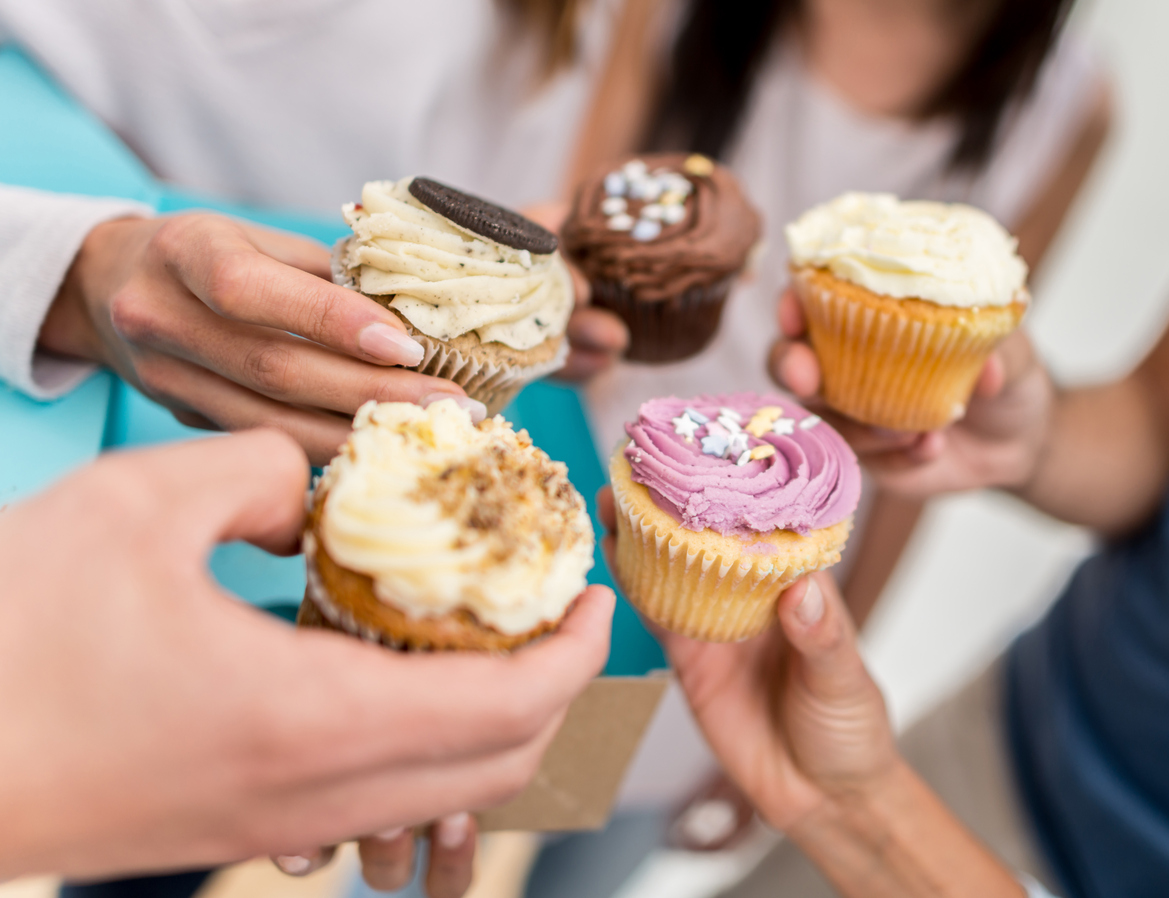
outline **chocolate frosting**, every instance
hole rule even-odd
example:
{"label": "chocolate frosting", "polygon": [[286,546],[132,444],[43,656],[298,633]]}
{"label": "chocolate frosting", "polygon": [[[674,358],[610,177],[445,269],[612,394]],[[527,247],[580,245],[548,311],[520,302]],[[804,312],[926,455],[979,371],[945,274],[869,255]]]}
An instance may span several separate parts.
{"label": "chocolate frosting", "polygon": [[[609,165],[595,171],[582,182],[561,235],[563,250],[591,280],[608,280],[623,283],[639,301],[665,300],[693,287],[709,286],[741,270],[761,231],[760,216],[746,199],[733,175],[725,167],[716,164],[708,176],[684,173],[687,154],[667,154],[647,154],[636,157],[645,162],[651,172],[664,168],[684,175],[695,187],[686,201],[686,216],[677,224],[665,225],[656,240],[638,241],[627,231],[612,230],[600,204],[606,199],[605,176],[620,166]],[[634,215],[644,203],[634,200],[629,203]]]}
{"label": "chocolate frosting", "polygon": [[[803,534],[839,523],[856,510],[861,488],[861,475],[857,459],[842,437],[826,423],[813,416],[786,396],[740,393],[698,397],[684,401],[673,397],[650,400],[641,406],[637,422],[625,425],[630,440],[623,451],[632,468],[632,480],[648,487],[656,503],[687,529],[698,531],[709,528],[725,535],[750,536],[782,528]],[[739,416],[745,426],[753,416],[768,408],[782,413],[776,426],[746,440],[747,449],[764,447],[769,456],[738,465],[735,458],[706,454],[703,438],[716,423],[725,423],[727,410]],[[689,438],[677,421],[686,414],[695,414],[703,423]]]}

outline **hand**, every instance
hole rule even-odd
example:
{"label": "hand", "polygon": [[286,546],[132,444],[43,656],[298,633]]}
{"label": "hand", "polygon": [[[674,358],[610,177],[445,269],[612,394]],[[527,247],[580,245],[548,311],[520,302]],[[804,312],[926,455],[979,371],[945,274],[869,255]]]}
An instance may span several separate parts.
{"label": "hand", "polygon": [[[569,262],[568,267],[573,278],[575,301],[575,307],[568,324],[566,335],[569,342],[570,350],[565,366],[552,376],[570,382],[585,382],[605,371],[620,359],[629,343],[628,328],[618,316],[606,310],[590,306],[590,285],[580,270]],[[569,211],[568,203],[558,202],[535,205],[524,209],[522,214],[558,234]]]}
{"label": "hand", "polygon": [[[103,363],[190,426],[234,431],[265,424],[292,434],[317,465],[327,462],[347,437],[353,412],[368,399],[418,402],[432,395],[464,397],[461,389],[451,382],[388,366],[419,364],[423,352],[395,315],[375,302],[331,283],[329,251],[312,241],[209,214],[189,214],[169,218],[116,220],[99,225],[86,238],[43,326],[39,342],[46,349]],[[486,410],[476,402],[470,407],[482,417]]]}
{"label": "hand", "polygon": [[[855,631],[830,575],[816,574],[798,581],[781,596],[778,611],[780,625],[760,636],[740,643],[705,643],[656,629],[701,729],[724,769],[772,826],[788,833],[842,791],[859,789],[876,782],[900,763],[882,697],[857,652]],[[599,517],[609,530],[614,529],[615,513],[611,489],[606,486],[598,496]],[[611,557],[614,536],[605,537],[605,550]]]}
{"label": "hand", "polygon": [[773,345],[769,365],[772,379],[825,417],[848,441],[879,486],[907,497],[924,498],[937,494],[987,487],[1020,488],[1032,478],[1047,440],[1055,393],[1050,379],[1025,332],[1017,331],[1004,340],[987,362],[963,418],[941,430],[921,434],[894,432],[861,424],[828,410],[819,398],[820,372],[818,361],[806,338],[806,322],[798,300],[790,289],[780,297],[779,322],[783,336]]}
{"label": "hand", "polygon": [[43,871],[81,878],[137,871],[213,865],[260,855],[298,855],[363,834],[377,833],[499,803],[527,785],[570,702],[602,668],[607,652],[613,595],[600,587],[587,589],[556,634],[508,657],[475,654],[403,655],[333,633],[294,629],[237,601],[211,581],[204,562],[214,543],[242,538],[274,551],[294,551],[303,523],[307,460],[285,435],[262,431],[105,458],[38,497],[0,512],[0,567],[6,574],[0,617],[0,879]]}
{"label": "hand", "polygon": [[[472,884],[476,843],[476,825],[473,817],[465,812],[444,817],[428,828],[427,837],[430,843],[425,890],[430,898],[460,898]],[[415,832],[400,825],[380,834],[359,839],[358,845],[364,879],[370,887],[378,891],[389,892],[404,888],[413,880]],[[335,848],[327,848],[305,856],[279,856],[272,859],[281,870],[292,876],[305,876],[328,864],[335,853]]]}

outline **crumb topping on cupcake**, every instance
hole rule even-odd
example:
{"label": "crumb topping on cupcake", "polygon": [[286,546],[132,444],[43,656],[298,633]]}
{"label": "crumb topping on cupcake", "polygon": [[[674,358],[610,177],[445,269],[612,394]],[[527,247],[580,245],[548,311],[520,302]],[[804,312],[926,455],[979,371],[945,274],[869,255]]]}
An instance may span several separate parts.
{"label": "crumb topping on cupcake", "polygon": [[837,277],[887,297],[924,299],[941,305],[967,307],[1008,305],[1019,299],[1027,278],[1027,264],[1016,254],[1017,241],[988,214],[969,205],[919,201],[902,201],[890,194],[848,193],[808,211],[786,229],[792,265],[827,269]]}
{"label": "crumb topping on cupcake", "polygon": [[[342,213],[354,232],[341,249],[340,264],[348,284],[370,296],[394,296],[388,304],[424,335],[446,341],[474,331],[483,343],[497,342],[518,350],[528,350],[564,333],[574,300],[571,276],[557,251],[541,254],[504,244],[460,225],[432,209],[411,192],[412,177],[396,181],[374,181],[364,185],[361,204],[346,204]],[[468,196],[477,206],[473,211],[497,209],[508,233],[526,219]],[[437,184],[457,200],[458,192]],[[556,239],[549,233],[551,247]]]}
{"label": "crumb topping on cupcake", "polygon": [[843,439],[828,425],[786,397],[739,393],[682,400],[672,397],[651,400],[641,406],[637,421],[626,426],[629,440],[623,452],[631,467],[633,481],[646,486],[657,505],[690,530],[710,529],[725,535],[749,536],[776,530],[792,530],[803,534],[842,522],[855,511],[862,486],[858,461]]}
{"label": "crumb topping on cupcake", "polygon": [[507,634],[521,633],[560,618],[585,585],[585,576],[593,562],[593,533],[583,500],[567,479],[567,469],[533,446],[525,431],[515,432],[500,416],[473,426],[469,414],[451,401],[440,401],[424,409],[408,403],[368,403],[357,412],[353,433],[339,456],[328,466],[318,489],[325,491],[319,538],[335,563],[371,578],[377,598],[413,616],[436,616],[459,608],[469,610],[480,622]]}

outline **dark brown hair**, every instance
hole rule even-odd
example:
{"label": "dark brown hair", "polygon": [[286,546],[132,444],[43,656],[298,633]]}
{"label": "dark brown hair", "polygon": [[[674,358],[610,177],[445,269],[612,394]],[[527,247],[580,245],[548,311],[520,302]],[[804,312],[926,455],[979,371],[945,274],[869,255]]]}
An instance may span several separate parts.
{"label": "dark brown hair", "polygon": [[[691,0],[669,60],[669,71],[645,140],[646,149],[682,149],[722,159],[736,135],[762,65],[802,12],[802,0]],[[995,6],[962,64],[921,111],[921,119],[951,114],[959,122],[959,135],[950,157],[951,168],[979,169],[989,160],[1001,120],[1012,101],[1026,96],[1032,89],[1041,66],[1059,34],[1073,0],[957,0],[961,2],[993,2]]]}

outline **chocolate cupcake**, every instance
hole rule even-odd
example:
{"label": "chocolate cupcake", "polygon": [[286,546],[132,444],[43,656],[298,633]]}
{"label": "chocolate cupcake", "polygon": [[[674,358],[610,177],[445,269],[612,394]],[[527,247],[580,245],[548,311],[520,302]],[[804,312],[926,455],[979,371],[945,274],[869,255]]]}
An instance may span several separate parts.
{"label": "chocolate cupcake", "polygon": [[396,313],[425,352],[415,370],[454,381],[487,406],[489,415],[497,413],[528,383],[562,367],[569,351],[564,334],[574,301],[571,278],[557,250],[557,236],[519,214],[426,178],[405,178],[399,181],[368,182],[362,190],[362,203],[347,204],[342,211],[354,234],[336,244],[332,276],[337,283],[355,289]]}
{"label": "chocolate cupcake", "polygon": [[616,312],[629,326],[631,340],[626,356],[631,361],[661,363],[681,360],[701,352],[717,332],[722,310],[736,274],[743,269],[760,236],[760,218],[729,171],[702,155],[650,154],[629,160],[621,168],[600,170],[582,183],[562,232],[565,254],[581,268],[591,284],[593,305]]}

